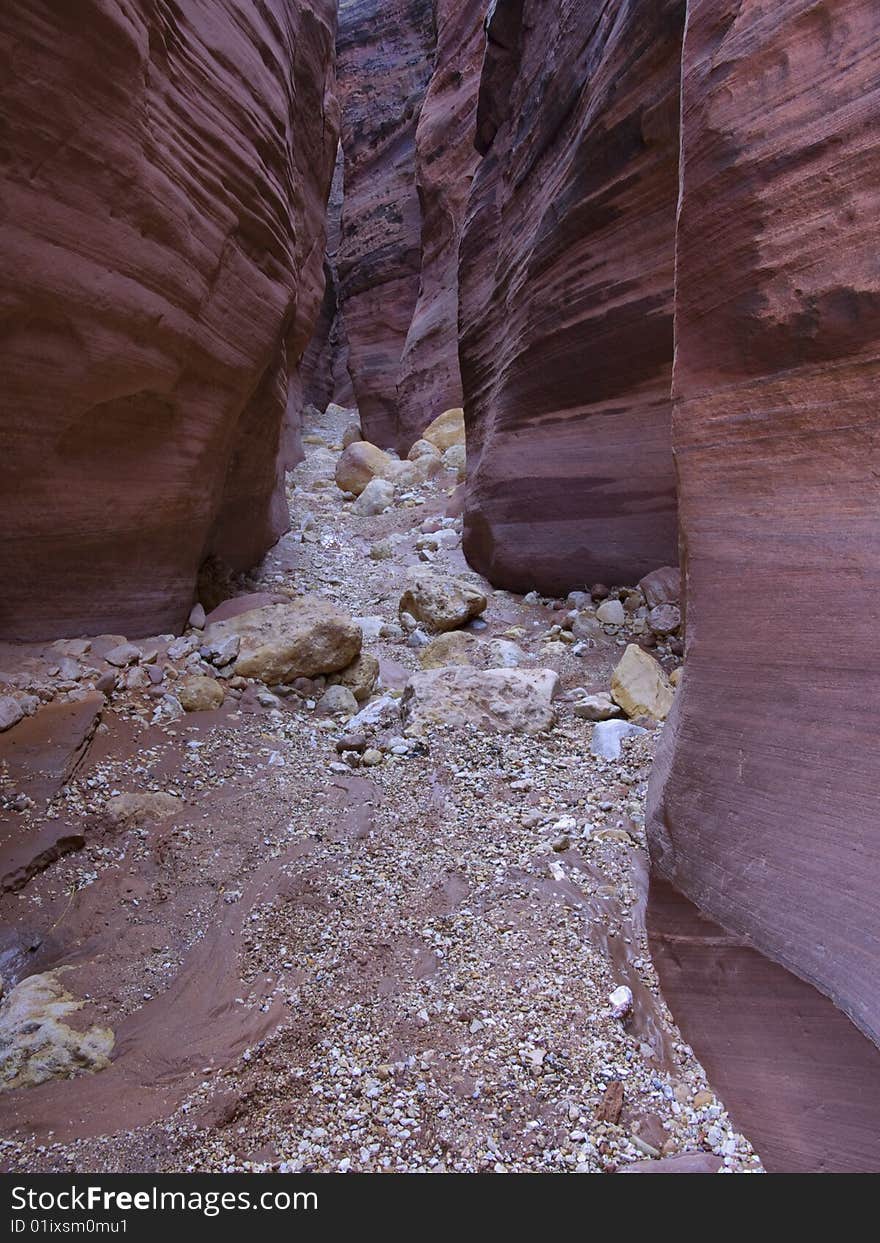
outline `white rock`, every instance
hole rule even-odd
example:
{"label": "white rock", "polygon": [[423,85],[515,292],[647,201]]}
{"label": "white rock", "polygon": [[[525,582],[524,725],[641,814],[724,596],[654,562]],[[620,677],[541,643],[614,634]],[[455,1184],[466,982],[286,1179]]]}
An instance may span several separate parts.
{"label": "white rock", "polygon": [[621,757],[621,739],[648,733],[645,729],[625,720],[609,720],[597,723],[593,728],[591,742],[591,753],[596,757],[614,760]]}
{"label": "white rock", "polygon": [[596,611],[596,618],[602,623],[608,625],[623,625],[626,619],[626,615],[623,605],[619,599],[607,599],[599,605]]}
{"label": "white rock", "polygon": [[624,1018],[631,1013],[633,1006],[633,995],[631,990],[628,986],[620,985],[609,995],[608,1000],[612,1010],[613,1017],[620,1019]]}

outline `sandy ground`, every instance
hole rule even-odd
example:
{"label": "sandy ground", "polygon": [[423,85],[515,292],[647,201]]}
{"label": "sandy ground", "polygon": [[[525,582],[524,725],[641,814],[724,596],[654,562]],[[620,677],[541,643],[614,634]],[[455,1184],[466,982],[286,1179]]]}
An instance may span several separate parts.
{"label": "sandy ground", "polygon": [[[168,721],[157,713],[162,687],[115,691],[99,708],[72,765],[63,744],[55,781],[2,771],[8,890],[0,896],[0,968],[7,989],[29,974],[62,968],[66,988],[85,1002],[76,1022],[109,1024],[117,1036],[112,1063],[105,1070],[0,1094],[3,1169],[28,1171],[423,1170],[611,1172],[660,1157],[700,1152],[707,1166],[733,1172],[760,1169],[748,1142],[736,1132],[660,998],[644,932],[644,798],[655,734],[626,743],[620,762],[590,755],[591,724],[571,713],[571,689],[605,690],[628,635],[612,632],[577,657],[552,629],[561,619],[562,601],[528,602],[484,585],[490,599],[481,636],[514,638],[530,665],[557,669],[563,687],[555,730],[539,739],[437,729],[420,747],[399,744],[400,722],[374,732],[386,755],[377,767],[349,769],[335,752],[341,722],[323,718],[312,696],[271,697],[253,685],[229,695],[222,708]],[[419,653],[394,627],[404,569],[419,562],[416,545],[424,520],[455,514],[455,479],[448,471],[379,517],[358,518],[332,481],[345,415],[332,410],[311,427],[306,460],[289,479],[293,528],[237,591],[322,594],[355,616],[380,617],[392,629],[364,646],[381,658],[384,688],[401,689]],[[82,716],[89,679],[70,685],[51,672],[58,650],[2,648],[0,664],[9,687],[32,686]],[[160,822],[112,824],[105,805],[115,793],[150,790],[180,796],[180,813]],[[479,582],[455,546],[437,553],[434,566]],[[634,993],[633,1014],[615,1018],[608,997],[622,983]],[[175,670],[167,635],[151,643],[170,687]],[[101,672],[108,641],[96,640],[83,662]],[[369,549],[384,540],[391,557],[373,561]]]}

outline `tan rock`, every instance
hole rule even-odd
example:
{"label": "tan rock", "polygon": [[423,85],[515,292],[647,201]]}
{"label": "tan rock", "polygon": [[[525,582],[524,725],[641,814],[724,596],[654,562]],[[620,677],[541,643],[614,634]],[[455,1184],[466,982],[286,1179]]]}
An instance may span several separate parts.
{"label": "tan rock", "polygon": [[460,481],[466,477],[466,450],[464,444],[454,444],[447,449],[442,455],[442,466],[449,470],[455,470]]}
{"label": "tan rock", "polygon": [[344,449],[355,443],[363,440],[363,435],[361,427],[358,423],[351,423],[345,429],[343,433],[341,442]]}
{"label": "tan rock", "polygon": [[626,648],[623,656],[612,674],[611,685],[611,696],[629,717],[649,716],[659,720],[665,719],[672,705],[674,693],[668,678],[659,663],[640,647],[630,643]]}
{"label": "tan rock", "polygon": [[419,662],[423,670],[457,666],[479,668],[479,655],[480,641],[471,633],[459,630],[439,634],[419,651]]}
{"label": "tan rock", "polygon": [[407,455],[408,461],[415,461],[423,457],[431,458],[439,462],[441,456],[441,452],[435,444],[428,440],[424,439],[418,439],[411,447]]}
{"label": "tan rock", "polygon": [[434,444],[442,453],[453,445],[458,444],[465,445],[465,434],[464,413],[462,408],[451,408],[440,415],[432,421],[422,434],[422,439]]}
{"label": "tan rock", "polygon": [[181,680],[175,691],[177,697],[185,711],[190,712],[215,710],[223,704],[225,697],[225,690],[218,680],[210,676],[190,675]]}
{"label": "tan rock", "polygon": [[242,613],[211,626],[205,633],[205,643],[210,645],[236,633],[241,638],[241,644],[234,671],[237,676],[258,678],[267,684],[288,683],[299,677],[308,677],[337,672],[350,665],[361,650],[362,635],[360,627],[348,616],[320,597],[302,596],[284,603],[276,603]]}
{"label": "tan rock", "polygon": [[12,989],[0,1004],[0,1091],[38,1084],[54,1078],[70,1078],[78,1073],[99,1071],[108,1065],[115,1040],[114,1032],[108,1027],[93,1026],[80,1031],[63,1021],[66,1016],[82,1009],[84,1002],[76,999],[62,985],[57,971],[28,976]]}
{"label": "tan rock", "polygon": [[379,659],[371,653],[362,651],[351,664],[338,673],[333,674],[328,678],[330,685],[337,684],[347,688],[352,692],[359,703],[366,702],[373,690],[379,675]]}
{"label": "tan rock", "polygon": [[123,824],[137,826],[166,819],[178,814],[183,806],[182,799],[164,792],[147,792],[124,793],[109,799],[106,805],[106,813],[111,822],[117,825]]}
{"label": "tan rock", "polygon": [[401,464],[394,458],[376,446],[366,441],[356,441],[346,447],[336,462],[335,471],[335,480],[341,490],[359,496],[374,478],[390,479],[395,471]]}
{"label": "tan rock", "polygon": [[407,573],[406,587],[399,601],[399,613],[408,613],[418,621],[428,630],[435,633],[453,630],[481,614],[487,606],[487,599],[484,594],[463,579],[443,577],[433,572],[416,568]]}
{"label": "tan rock", "polygon": [[555,671],[547,669],[496,669],[482,670],[460,667],[425,670],[413,675],[406,687],[401,702],[401,714],[409,734],[421,734],[433,725],[474,726],[488,732],[538,734],[551,728],[555,722],[555,713],[551,702],[559,680]]}
{"label": "tan rock", "polygon": [[467,631],[455,630],[438,635],[419,651],[419,663],[423,669],[458,666],[482,669],[517,667],[526,660],[526,654],[518,645],[507,639],[481,639]]}

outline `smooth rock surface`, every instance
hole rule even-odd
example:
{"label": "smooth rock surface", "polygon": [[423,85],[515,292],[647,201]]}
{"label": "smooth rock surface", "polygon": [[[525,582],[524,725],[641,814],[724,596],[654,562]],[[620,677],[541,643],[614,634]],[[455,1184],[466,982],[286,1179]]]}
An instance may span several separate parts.
{"label": "smooth rock surface", "polygon": [[[880,574],[880,493],[877,472],[877,394],[880,383],[880,274],[877,267],[876,222],[880,213],[880,27],[875,3],[856,0],[834,7],[800,0],[743,0],[734,6],[691,0],[683,75],[682,203],[678,241],[675,445],[680,483],[687,607],[686,676],[665,732],[650,787],[649,836],[654,867],[713,920],[824,992],[875,1042],[880,1041],[880,922],[877,811],[880,794],[876,585]],[[830,580],[846,618],[817,624],[811,602]]]}
{"label": "smooth rock surface", "polygon": [[330,0],[156,4],[148,0],[84,0],[74,5],[36,0],[0,8],[0,51],[4,66],[2,197],[5,223],[0,239],[2,343],[0,522],[1,636],[28,639],[112,630],[135,636],[179,630],[189,613],[199,566],[210,555],[239,570],[253,564],[287,527],[283,469],[296,461],[297,367],[320,303],[325,200],[337,146],[336,108],[331,92],[334,7]]}
{"label": "smooth rock surface", "polygon": [[624,584],[676,558],[676,504],[670,432],[675,218],[678,193],[678,109],[684,0],[498,0],[489,13],[487,51],[478,104],[478,145],[485,154],[474,177],[460,248],[460,357],[469,434],[464,546],[471,565],[501,588],[560,595],[595,579]]}
{"label": "smooth rock surface", "polygon": [[403,438],[399,422],[397,389],[401,360],[418,295],[421,260],[421,216],[415,172],[415,133],[430,72],[435,38],[433,0],[340,0],[337,45],[337,71],[345,165],[341,236],[336,258],[340,300],[348,343],[348,367],[364,433],[374,443],[406,449],[418,433]]}

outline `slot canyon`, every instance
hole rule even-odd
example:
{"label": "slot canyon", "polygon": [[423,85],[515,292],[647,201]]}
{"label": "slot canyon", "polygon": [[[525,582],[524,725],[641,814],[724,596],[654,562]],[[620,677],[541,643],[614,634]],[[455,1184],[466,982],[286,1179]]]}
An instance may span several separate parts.
{"label": "slot canyon", "polygon": [[0,429],[0,1170],[9,1173],[880,1173],[880,728],[871,712],[880,559],[880,7],[872,0],[216,0],[7,0],[0,8]]}

